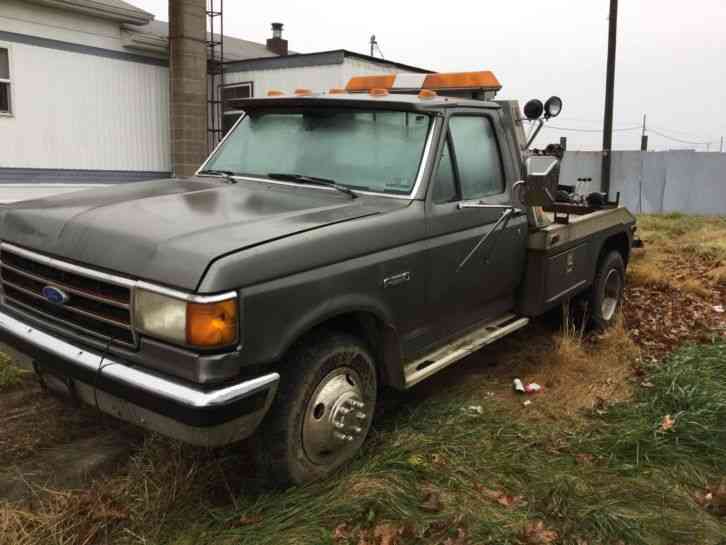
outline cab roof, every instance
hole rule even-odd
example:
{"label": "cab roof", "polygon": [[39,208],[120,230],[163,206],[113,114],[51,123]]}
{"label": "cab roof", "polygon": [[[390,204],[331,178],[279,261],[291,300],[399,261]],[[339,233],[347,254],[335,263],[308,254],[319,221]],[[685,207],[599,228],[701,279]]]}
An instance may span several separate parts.
{"label": "cab roof", "polygon": [[290,107],[337,107],[362,109],[366,108],[429,112],[452,108],[465,108],[496,109],[500,107],[497,103],[466,98],[439,95],[428,98],[422,97],[417,94],[389,94],[381,96],[377,96],[366,93],[337,93],[331,94],[285,95],[235,100],[234,105],[242,110],[267,109]]}

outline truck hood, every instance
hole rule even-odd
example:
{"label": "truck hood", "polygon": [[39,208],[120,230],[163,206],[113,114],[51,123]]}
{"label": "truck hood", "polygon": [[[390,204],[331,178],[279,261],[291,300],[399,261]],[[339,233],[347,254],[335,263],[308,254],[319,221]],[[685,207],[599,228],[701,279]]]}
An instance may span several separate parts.
{"label": "truck hood", "polygon": [[89,266],[189,290],[195,290],[210,263],[217,258],[233,252],[300,233],[406,206],[409,201],[361,196],[354,200],[339,192],[244,180],[232,186],[211,178],[188,178],[124,184],[111,188],[93,189],[12,204],[0,209],[0,239],[26,248]]}

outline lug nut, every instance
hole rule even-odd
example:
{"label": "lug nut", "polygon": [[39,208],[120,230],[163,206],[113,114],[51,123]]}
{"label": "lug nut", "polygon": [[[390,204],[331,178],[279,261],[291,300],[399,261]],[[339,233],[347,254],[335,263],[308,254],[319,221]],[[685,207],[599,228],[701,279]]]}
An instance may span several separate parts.
{"label": "lug nut", "polygon": [[339,413],[343,415],[346,415],[350,413],[351,411],[351,409],[346,407],[340,407],[338,410]]}
{"label": "lug nut", "polygon": [[345,427],[344,423],[336,421],[337,422],[333,422],[333,426],[338,429],[342,429]]}
{"label": "lug nut", "polygon": [[333,433],[333,436],[337,439],[342,441],[347,440],[347,435],[336,431],[336,432]]}
{"label": "lug nut", "polygon": [[360,420],[364,420],[367,418],[366,414],[360,411],[358,411],[357,413],[356,411],[355,417]]}
{"label": "lug nut", "polygon": [[354,433],[359,434],[363,431],[361,427],[356,426],[355,425],[352,429]]}

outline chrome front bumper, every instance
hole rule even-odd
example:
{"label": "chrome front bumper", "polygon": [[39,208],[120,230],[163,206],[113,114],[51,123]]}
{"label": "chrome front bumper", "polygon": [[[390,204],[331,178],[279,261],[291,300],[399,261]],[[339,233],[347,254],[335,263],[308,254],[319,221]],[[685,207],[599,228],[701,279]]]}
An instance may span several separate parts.
{"label": "chrome front bumper", "polygon": [[137,368],[74,345],[36,329],[5,313],[0,311],[0,329],[2,340],[41,363],[43,371],[68,379],[74,394],[83,402],[96,407],[107,414],[188,443],[206,446],[221,446],[247,437],[254,431],[268,410],[274,398],[279,378],[276,372],[238,383],[211,390],[197,388],[186,383]]}

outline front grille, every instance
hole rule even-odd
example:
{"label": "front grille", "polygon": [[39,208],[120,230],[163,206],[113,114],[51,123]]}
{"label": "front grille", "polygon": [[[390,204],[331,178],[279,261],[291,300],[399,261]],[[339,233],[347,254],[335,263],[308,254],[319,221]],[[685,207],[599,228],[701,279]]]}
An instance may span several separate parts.
{"label": "front grille", "polygon": [[[72,328],[83,334],[104,340],[114,340],[130,346],[135,346],[136,340],[131,323],[131,282],[55,260],[3,243],[0,247],[0,276],[6,304],[31,313],[51,323]],[[41,291],[47,286],[52,286],[65,292],[70,297],[63,305],[49,302]]]}

